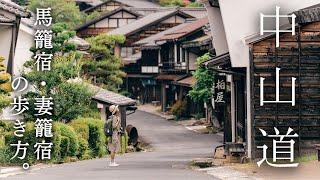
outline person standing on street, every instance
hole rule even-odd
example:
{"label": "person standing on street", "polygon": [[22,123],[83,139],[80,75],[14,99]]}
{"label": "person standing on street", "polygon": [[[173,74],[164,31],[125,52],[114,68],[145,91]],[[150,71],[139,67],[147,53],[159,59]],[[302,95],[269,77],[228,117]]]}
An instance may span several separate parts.
{"label": "person standing on street", "polygon": [[121,149],[120,139],[121,129],[121,121],[119,111],[119,109],[117,105],[112,105],[109,107],[109,111],[110,111],[112,115],[111,116],[107,121],[104,128],[105,128],[105,131],[106,135],[110,137],[108,144],[108,148],[110,152],[110,161],[109,166],[113,167],[118,166],[120,165],[115,162],[115,157],[116,153],[119,153]]}

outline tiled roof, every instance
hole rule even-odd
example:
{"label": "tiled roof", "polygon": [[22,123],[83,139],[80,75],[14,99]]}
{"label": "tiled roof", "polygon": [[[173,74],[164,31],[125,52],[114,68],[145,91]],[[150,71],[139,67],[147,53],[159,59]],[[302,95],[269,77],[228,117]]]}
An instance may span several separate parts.
{"label": "tiled roof", "polygon": [[135,105],[136,103],[136,101],[132,99],[122,95],[109,91],[99,87],[91,85],[98,91],[97,92],[92,98],[93,99],[99,102],[107,104],[112,104],[116,105],[125,106]]}
{"label": "tiled roof", "polygon": [[0,9],[2,9],[11,13],[13,13],[17,16],[22,17],[30,17],[30,12],[18,5],[8,0],[0,0]]}
{"label": "tiled roof", "polygon": [[188,23],[189,25],[190,21],[188,21],[184,23],[173,27],[166,30],[153,35],[146,38],[140,40],[134,43],[134,45],[152,46],[153,46],[157,45],[155,44],[155,40],[156,40],[167,34],[174,32],[179,29],[185,27]]}
{"label": "tiled roof", "polygon": [[184,78],[185,76],[186,78],[186,75],[182,75],[166,74],[161,74],[159,75],[154,79],[159,80],[174,81],[178,81]]}
{"label": "tiled roof", "polygon": [[109,32],[106,34],[112,35],[116,34],[125,35],[129,35],[135,33],[141,29],[145,27],[153,25],[166,19],[176,14],[180,14],[186,17],[186,18],[190,17],[191,18],[192,16],[186,14],[177,9],[178,10],[163,11],[151,14],[148,15],[144,17],[126,25]]}
{"label": "tiled roof", "polygon": [[68,40],[68,43],[76,44],[75,45],[77,49],[77,50],[84,51],[88,50],[90,48],[90,44],[85,40],[77,36],[74,36],[74,37]]}
{"label": "tiled roof", "polygon": [[230,57],[229,52],[227,53],[225,53],[218,56],[216,56],[209,60],[202,63],[201,65],[205,67],[209,67],[224,66],[231,67]]}
{"label": "tiled roof", "polygon": [[92,7],[85,10],[84,12],[91,12],[95,10],[96,8],[113,1],[116,2],[118,2],[122,4],[122,6],[133,7],[137,7],[137,8],[141,7],[148,8],[158,8],[161,6],[159,5],[146,0],[110,0],[108,1],[102,2]]}
{"label": "tiled roof", "polygon": [[174,82],[174,84],[182,86],[191,87],[196,83],[196,79],[192,76],[191,76],[184,78],[178,81]]}
{"label": "tiled roof", "polygon": [[0,22],[3,23],[10,23],[14,21],[12,20],[11,19],[4,16],[0,14]]}
{"label": "tiled roof", "polygon": [[182,7],[180,10],[183,12],[188,14],[196,18],[200,18],[207,17],[207,11],[206,9],[202,7],[197,7],[199,8],[195,7],[193,8],[191,7]]}
{"label": "tiled roof", "polygon": [[80,78],[76,78],[74,79],[69,79],[68,81],[69,83],[84,84],[92,91],[94,95],[93,95],[92,99],[104,104],[112,104],[122,106],[128,106],[135,105],[136,103],[136,101],[132,99],[117,93],[107,90],[95,85],[88,83],[84,81]]}
{"label": "tiled roof", "polygon": [[183,37],[199,29],[200,29],[207,24],[208,24],[208,18],[206,17],[193,22],[186,25],[187,26],[182,27],[179,29],[171,33],[166,34],[163,36],[157,39],[156,40],[156,41],[171,40],[178,39]]}
{"label": "tiled roof", "polygon": [[205,35],[203,36],[202,36],[193,40],[185,42],[183,42],[183,46],[181,47],[195,47],[199,46],[206,45],[212,42],[212,37],[209,35]]}
{"label": "tiled roof", "polygon": [[140,59],[141,59],[142,55],[141,52],[139,52],[137,53],[125,58],[122,58],[122,62],[126,65],[126,64],[135,63]]}
{"label": "tiled roof", "polygon": [[122,8],[118,8],[112,11],[107,12],[103,13],[98,17],[97,17],[90,21],[85,23],[82,25],[81,25],[75,29],[76,31],[79,30],[83,29],[91,25],[104,19],[117,13],[121,11],[125,11],[131,14],[136,16],[137,17],[141,15],[137,13],[129,10],[129,9],[125,7],[120,7]]}
{"label": "tiled roof", "polygon": [[[296,23],[308,23],[313,22],[320,21],[320,4],[317,4],[312,6],[293,12],[296,16]],[[289,20],[291,20],[290,17]],[[290,22],[291,24],[291,21]]]}
{"label": "tiled roof", "polygon": [[[135,11],[143,15],[147,15],[153,13],[163,11],[167,11],[176,9],[176,7],[166,7],[152,8],[148,8],[141,6],[143,7],[127,7],[133,11]],[[180,10],[185,13],[190,15],[196,18],[202,18],[207,16],[207,12],[205,8],[195,7],[180,7]]]}

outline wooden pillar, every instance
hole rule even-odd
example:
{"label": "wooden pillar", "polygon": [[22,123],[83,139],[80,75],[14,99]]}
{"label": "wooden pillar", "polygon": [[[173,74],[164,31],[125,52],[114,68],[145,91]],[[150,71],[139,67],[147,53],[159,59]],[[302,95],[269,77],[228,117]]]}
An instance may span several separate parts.
{"label": "wooden pillar", "polygon": [[162,112],[165,112],[166,110],[167,97],[166,96],[166,84],[165,83],[161,83],[161,105],[162,109],[161,107]]}
{"label": "wooden pillar", "polygon": [[178,53],[177,55],[178,48],[176,43],[174,43],[174,59],[175,65],[178,61]]}
{"label": "wooden pillar", "polygon": [[14,76],[14,59],[15,53],[18,37],[20,23],[21,19],[17,17],[16,22],[13,23],[12,30],[11,43],[9,55],[8,60],[7,67],[7,71],[10,75]]}
{"label": "wooden pillar", "polygon": [[121,126],[124,130],[126,126],[126,107],[124,106],[119,106],[119,108],[120,114],[119,112],[121,121]]}
{"label": "wooden pillar", "polygon": [[187,47],[185,50],[185,55],[186,67],[187,75],[189,72],[189,68],[190,70],[189,65],[189,53]]}
{"label": "wooden pillar", "polygon": [[235,110],[236,106],[236,102],[234,101],[236,101],[235,97],[236,99],[235,89],[235,85],[233,76],[231,76],[231,121],[232,137],[232,142],[236,142],[236,108]]}
{"label": "wooden pillar", "polygon": [[180,63],[184,62],[183,61],[183,50],[181,46],[180,45],[179,52],[180,56],[179,60],[180,58]]}
{"label": "wooden pillar", "polygon": [[179,89],[179,93],[178,100],[182,100],[183,96],[184,87],[182,86],[180,86]]}
{"label": "wooden pillar", "polygon": [[98,103],[97,102],[97,107],[100,111],[100,116],[102,121],[107,121],[106,109],[106,105]]}
{"label": "wooden pillar", "polygon": [[161,63],[161,49],[159,49],[158,52],[158,65],[162,64]]}

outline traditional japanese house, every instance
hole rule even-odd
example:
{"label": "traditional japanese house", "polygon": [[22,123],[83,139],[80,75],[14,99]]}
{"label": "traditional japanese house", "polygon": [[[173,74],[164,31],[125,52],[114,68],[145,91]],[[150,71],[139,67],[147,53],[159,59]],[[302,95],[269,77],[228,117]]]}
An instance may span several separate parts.
{"label": "traditional japanese house", "polygon": [[[303,153],[302,149],[312,147],[312,144],[319,141],[319,131],[317,121],[319,115],[317,111],[318,85],[317,73],[319,66],[317,59],[318,47],[317,41],[318,37],[317,16],[320,10],[316,7],[301,9],[318,4],[318,0],[303,1],[293,0],[288,4],[286,0],[254,1],[247,0],[241,1],[212,0],[205,1],[211,29],[216,55],[208,67],[225,74],[230,88],[230,104],[226,105],[230,109],[225,111],[225,124],[230,126],[225,132],[226,147],[232,147],[227,144],[237,145],[242,144],[243,152],[250,158],[261,158],[262,149],[256,147],[265,144],[270,146],[270,139],[263,138],[259,128],[264,129],[271,134],[275,133],[272,127],[277,127],[281,134],[286,134],[289,126],[299,134],[299,138],[295,139],[297,152]],[[288,15],[295,11],[297,24],[295,37],[287,33],[281,33],[280,40],[280,47],[275,48],[275,34],[269,34],[265,36],[258,36],[260,28],[257,23],[260,17],[260,13],[274,14],[276,9],[275,4],[286,4],[280,10],[280,14]],[[259,92],[260,77],[265,77],[264,97],[268,100],[275,98],[275,78],[276,67],[281,68],[280,75],[281,91],[280,99],[288,100],[290,95],[289,90],[291,86],[291,77],[296,77],[296,105],[294,106],[283,103],[279,104],[265,104],[262,108],[258,105],[261,96]],[[219,62],[225,53],[229,53],[230,66],[222,67],[213,62]],[[286,29],[285,25],[289,23],[288,18],[281,18],[280,27]],[[275,29],[273,21],[263,25],[269,29]],[[242,148],[227,148],[226,152],[237,151]],[[240,16],[230,16],[236,13]],[[251,33],[257,35],[248,37]],[[233,8],[243,6],[247,8]]]}
{"label": "traditional japanese house", "polygon": [[0,46],[0,55],[4,57],[6,59],[5,63],[7,67],[7,71],[11,74],[13,73],[14,59],[16,48],[19,29],[21,18],[26,18],[30,17],[31,14],[25,9],[10,1],[6,0],[0,0],[0,37],[1,41]]}
{"label": "traditional japanese house", "polygon": [[[166,111],[178,100],[184,101],[183,100],[187,101],[191,105],[188,107],[193,107],[196,105],[193,105],[187,94],[194,82],[190,76],[192,71],[196,70],[196,59],[206,53],[212,48],[211,43],[211,38],[205,33],[208,22],[208,18],[203,18],[192,22],[186,23],[174,31],[167,33],[155,40],[156,44],[160,49],[160,59],[158,59],[160,73],[155,79],[160,82],[161,86],[161,100],[162,110]],[[204,42],[207,37],[209,41]],[[190,110],[194,110],[197,108],[190,108]],[[187,81],[189,83],[186,86]]]}
{"label": "traditional japanese house", "polygon": [[95,11],[99,12],[103,12],[112,11],[119,8],[124,6],[127,7],[134,7],[141,8],[139,7],[148,8],[159,8],[160,6],[160,5],[147,0],[108,0],[90,8],[84,10],[84,12],[89,14]]}
{"label": "traditional japanese house", "polygon": [[32,17],[30,18],[22,18],[21,21],[19,28],[19,32],[17,40],[16,51],[14,59],[13,67],[13,73],[11,73],[15,76],[18,76],[22,72],[24,65],[25,62],[29,61],[31,56],[32,56],[32,51],[31,53],[30,48],[34,47],[34,32],[35,34],[34,25],[34,18]]}
{"label": "traditional japanese house", "polygon": [[139,53],[140,46],[134,46],[134,43],[140,40],[148,37],[175,26],[181,24],[185,22],[187,18],[194,18],[189,15],[184,13],[178,9],[173,9],[175,10],[163,11],[151,14],[137,20],[133,23],[128,24],[107,33],[107,34],[112,35],[125,35],[126,39],[125,43],[120,47],[119,45],[115,50],[115,54],[122,57],[125,61],[124,60],[124,64],[130,63],[131,59],[133,61],[136,56],[133,54]]}
{"label": "traditional japanese house", "polygon": [[124,26],[138,19],[140,15],[138,13],[131,11],[124,7],[121,7],[111,11],[106,11],[96,18],[80,26],[75,29],[77,33],[78,36],[84,38],[98,35],[102,33],[106,33],[113,30]]}
{"label": "traditional japanese house", "polygon": [[[185,23],[179,25],[149,37],[136,42],[133,44],[141,46],[141,60],[131,66],[135,68],[139,76],[135,77],[128,73],[128,87],[140,86],[141,82],[141,75],[146,76],[142,83],[143,84],[145,80],[150,83],[148,86],[144,85],[143,88],[149,92],[135,93],[143,98],[143,102],[160,101],[162,106],[162,110],[166,111],[178,100],[186,100],[190,107],[196,106],[186,95],[194,83],[194,80],[191,76],[191,71],[196,70],[196,58],[207,52],[212,48],[210,36],[206,34],[204,30],[208,22],[207,18],[189,20]],[[196,110],[196,108],[189,108],[193,114],[192,110]]]}
{"label": "traditional japanese house", "polygon": [[[315,6],[294,12],[297,17],[296,20],[296,33],[293,37],[291,33],[282,33],[280,37],[280,47],[276,49],[276,43],[275,34],[271,34],[264,36],[254,37],[247,39],[250,49],[250,59],[252,99],[251,100],[253,124],[252,122],[253,138],[252,143],[257,146],[265,144],[272,147],[272,141],[261,138],[261,133],[258,128],[263,129],[268,132],[274,132],[273,128],[276,127],[283,133],[287,132],[288,128],[291,128],[300,136],[295,139],[295,152],[300,155],[314,150],[314,144],[320,143],[320,73],[320,4]],[[296,78],[295,93],[296,103],[293,107],[291,103],[283,103],[279,104],[271,103],[265,103],[262,107],[260,104],[261,89],[260,84],[261,82],[260,77],[265,78],[264,85],[264,95],[265,100],[274,100],[277,86],[275,76],[276,68],[280,68],[280,82],[279,97],[280,101],[287,100],[292,101],[292,77]],[[261,151],[254,151],[256,157],[262,157]]]}
{"label": "traditional japanese house", "polygon": [[[140,45],[134,43],[140,40],[144,39],[161,32],[183,23],[189,18],[193,18],[193,17],[180,11],[178,8],[173,10],[159,12],[148,15],[142,18],[137,20],[133,23],[127,25],[110,32],[107,34],[118,34],[126,36],[126,42],[121,46],[123,47],[118,46],[115,50],[115,54],[122,57],[123,62],[125,66],[124,69],[128,76],[128,82],[138,85],[143,85],[135,87],[128,83],[126,83],[126,89],[130,92],[133,97],[138,98],[143,102],[147,99],[148,102],[154,98],[148,97],[151,93],[154,96],[160,97],[157,91],[149,89],[144,87],[144,85],[155,85],[155,81],[150,81],[151,75],[153,73],[159,73],[157,68],[152,69],[152,72],[146,73],[141,73],[141,65],[139,60],[142,56]],[[141,78],[146,80],[141,84]],[[158,57],[158,54],[155,56]],[[146,94],[142,96],[142,94]],[[148,91],[144,92],[141,91]]]}
{"label": "traditional japanese house", "polygon": [[[145,16],[146,15],[157,12],[162,11],[174,10],[177,7],[160,7],[154,8],[136,7],[128,7],[128,9],[129,9]],[[181,11],[192,16],[196,18],[202,18],[207,16],[207,12],[205,8],[203,7],[179,7]]]}

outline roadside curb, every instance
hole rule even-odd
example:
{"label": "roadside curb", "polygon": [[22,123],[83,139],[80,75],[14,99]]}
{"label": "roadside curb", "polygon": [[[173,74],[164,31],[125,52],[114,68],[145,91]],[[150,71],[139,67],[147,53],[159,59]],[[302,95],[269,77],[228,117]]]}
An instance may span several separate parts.
{"label": "roadside curb", "polygon": [[16,175],[21,174],[32,171],[39,170],[45,168],[51,167],[55,165],[40,164],[36,164],[38,165],[30,166],[31,167],[27,170],[25,170],[21,167],[1,167],[0,170],[0,178],[5,178],[7,177]]}
{"label": "roadside curb", "polygon": [[238,171],[231,168],[227,166],[222,166],[218,167],[211,167],[207,168],[197,169],[198,171],[205,172],[210,175],[216,178],[223,180],[263,180],[263,178],[257,178],[243,172]]}

